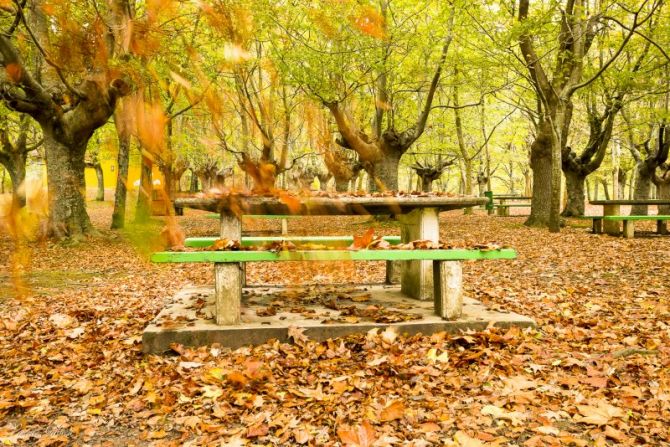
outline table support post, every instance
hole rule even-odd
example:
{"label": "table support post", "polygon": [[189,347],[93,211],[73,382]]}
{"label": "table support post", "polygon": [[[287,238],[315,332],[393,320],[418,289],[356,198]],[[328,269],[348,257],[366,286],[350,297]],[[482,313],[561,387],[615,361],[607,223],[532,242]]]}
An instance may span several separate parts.
{"label": "table support post", "polygon": [[[407,214],[399,215],[398,218],[401,224],[401,239],[404,244],[415,240],[430,240],[435,242],[439,242],[439,230],[438,209],[434,208],[421,208],[414,210]],[[432,261],[403,261],[401,277],[401,291],[406,295],[413,298],[421,300],[431,300],[433,297],[433,268]]]}
{"label": "table support post", "polygon": [[463,301],[462,284],[463,286],[462,273],[462,267],[460,261],[434,261],[433,265],[434,281],[434,309],[436,314],[441,317],[448,320],[455,320],[462,316]]}
{"label": "table support post", "polygon": [[[217,324],[222,325],[232,325],[239,324],[240,320],[240,313],[242,290],[242,270],[239,263],[215,263],[215,319]],[[241,240],[241,224],[239,219],[233,215],[222,214],[220,221],[220,237],[235,240]]]}
{"label": "table support post", "polygon": [[[603,230],[605,234],[617,236],[620,234],[620,221],[615,221],[603,220]],[[604,211],[604,216],[620,215],[620,205],[616,204],[607,204],[603,205]]]}

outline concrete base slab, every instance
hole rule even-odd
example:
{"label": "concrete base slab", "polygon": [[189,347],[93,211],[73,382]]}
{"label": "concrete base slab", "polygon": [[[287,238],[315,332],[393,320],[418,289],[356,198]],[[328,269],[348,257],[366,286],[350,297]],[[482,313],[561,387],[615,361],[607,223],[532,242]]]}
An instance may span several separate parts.
{"label": "concrete base slab", "polygon": [[374,328],[384,329],[389,326],[395,327],[400,334],[430,334],[442,331],[454,333],[466,330],[482,330],[491,325],[502,327],[518,326],[527,327],[536,325],[532,319],[518,314],[489,310],[480,302],[464,297],[463,316],[457,320],[447,321],[434,314],[432,302],[415,300],[404,296],[398,286],[361,286],[333,285],[294,288],[281,288],[253,287],[244,289],[240,325],[228,326],[216,325],[213,318],[214,298],[214,288],[189,286],[179,291],[153,321],[148,325],[143,334],[143,350],[147,353],[162,353],[170,349],[172,342],[188,346],[199,346],[216,343],[233,348],[264,343],[273,338],[287,343],[289,327],[301,327],[309,338],[320,341],[356,333],[364,333]]}

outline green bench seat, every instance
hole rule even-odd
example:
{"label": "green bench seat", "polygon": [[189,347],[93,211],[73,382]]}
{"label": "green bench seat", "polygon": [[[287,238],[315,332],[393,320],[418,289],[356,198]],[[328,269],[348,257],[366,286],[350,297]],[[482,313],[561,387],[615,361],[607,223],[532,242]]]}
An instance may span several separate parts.
{"label": "green bench seat", "polygon": [[670,215],[649,215],[645,216],[637,215],[630,216],[616,215],[609,215],[607,216],[592,216],[593,224],[593,231],[596,235],[602,233],[602,221],[619,221],[623,222],[623,234],[624,238],[634,238],[635,222],[640,221],[657,221],[657,234],[668,234],[666,221],[670,220]]}
{"label": "green bench seat", "polygon": [[210,262],[221,263],[254,262],[301,261],[401,261],[418,260],[453,261],[495,259],[513,259],[517,256],[514,249],[488,250],[458,249],[421,249],[407,250],[401,249],[365,250],[335,250],[308,250],[280,251],[276,252],[261,250],[237,251],[190,251],[180,252],[176,251],[158,252],[152,255],[151,260],[158,263],[173,262]]}
{"label": "green bench seat", "polygon": [[215,276],[216,314],[217,324],[237,324],[239,320],[239,312],[241,296],[241,284],[238,273],[246,262],[320,261],[433,261],[433,292],[435,313],[443,318],[450,319],[457,319],[461,317],[463,304],[462,285],[462,267],[460,261],[473,260],[516,259],[516,252],[512,249],[488,250],[466,249],[433,249],[395,250],[391,249],[375,250],[335,250],[302,250],[273,252],[264,250],[234,251],[159,252],[152,255],[151,260],[157,263],[215,263]]}

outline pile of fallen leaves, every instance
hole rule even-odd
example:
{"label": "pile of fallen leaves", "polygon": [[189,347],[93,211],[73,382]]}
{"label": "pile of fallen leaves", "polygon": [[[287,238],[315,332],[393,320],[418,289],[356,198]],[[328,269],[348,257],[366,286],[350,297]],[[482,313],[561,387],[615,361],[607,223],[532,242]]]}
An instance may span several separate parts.
{"label": "pile of fallen leaves", "polygon": [[[440,238],[457,244],[467,240],[501,240],[519,251],[517,260],[469,263],[464,266],[465,294],[493,307],[534,317],[539,327],[527,330],[491,328],[480,333],[407,337],[388,330],[321,342],[311,341],[298,329],[292,330],[293,344],[270,341],[260,346],[232,350],[214,345],[191,350],[177,345],[171,355],[157,356],[141,354],[140,333],[172,294],[186,283],[212,284],[211,265],[151,264],[137,252],[131,234],[103,233],[103,237],[72,248],[49,242],[27,246],[32,254],[23,278],[32,295],[18,301],[7,286],[12,241],[0,235],[0,445],[180,445],[481,446],[593,446],[626,445],[667,446],[670,438],[670,312],[670,237],[623,239],[588,234],[587,227],[570,227],[557,234],[524,227],[520,219],[443,213]],[[330,282],[346,280],[382,282],[384,263],[338,264],[262,263],[247,266],[248,283],[295,284],[304,281]],[[339,218],[306,220],[303,234],[354,234],[360,231],[360,219]],[[187,209],[186,216],[177,218],[189,236],[215,234],[217,223]],[[95,225],[102,230],[109,226],[111,207],[90,204]]]}

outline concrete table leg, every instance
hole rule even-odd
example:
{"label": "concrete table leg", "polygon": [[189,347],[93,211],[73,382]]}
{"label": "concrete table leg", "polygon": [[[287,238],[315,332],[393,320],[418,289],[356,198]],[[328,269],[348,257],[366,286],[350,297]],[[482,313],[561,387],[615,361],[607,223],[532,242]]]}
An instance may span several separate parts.
{"label": "concrete table leg", "polygon": [[[620,233],[620,225],[619,221],[603,221],[603,230],[606,234],[611,235],[618,236]],[[620,205],[604,205],[604,216],[616,215],[620,215]]]}
{"label": "concrete table leg", "polygon": [[623,222],[623,234],[624,238],[634,238],[634,231],[635,225],[634,221],[629,221],[627,220]]}
{"label": "concrete table leg", "polygon": [[[222,325],[230,325],[239,324],[240,320],[240,311],[242,291],[242,269],[240,263],[215,263],[215,319],[217,324]],[[222,214],[220,222],[220,237],[235,240],[241,240],[241,224],[239,219],[235,216]]]}
{"label": "concrete table leg", "polygon": [[658,220],[657,223],[657,233],[661,235],[667,235],[668,233],[667,224],[666,226],[666,221],[660,220]]}
{"label": "concrete table leg", "polygon": [[[407,214],[398,216],[401,226],[401,238],[402,242],[410,242],[416,240],[430,240],[435,242],[439,242],[439,231],[438,210],[435,208],[424,208],[422,209],[416,209]],[[401,286],[401,291],[406,295],[413,298],[421,300],[431,300],[433,296],[433,266],[432,261],[402,261]]]}
{"label": "concrete table leg", "polygon": [[462,288],[463,284],[461,263],[457,261],[434,261],[433,267],[434,281],[434,308],[437,315],[448,320],[454,320],[460,318],[462,314],[463,302],[463,297]]}
{"label": "concrete table leg", "polygon": [[282,220],[281,218],[281,235],[284,236],[288,235],[288,219],[283,218]]}

